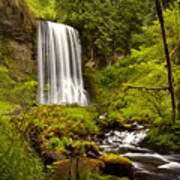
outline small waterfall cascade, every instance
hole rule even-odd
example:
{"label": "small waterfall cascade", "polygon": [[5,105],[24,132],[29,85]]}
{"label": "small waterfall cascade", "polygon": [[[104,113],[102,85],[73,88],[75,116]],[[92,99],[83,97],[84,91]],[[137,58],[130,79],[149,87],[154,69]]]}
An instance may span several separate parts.
{"label": "small waterfall cascade", "polygon": [[38,99],[39,103],[44,104],[53,104],[62,105],[77,104],[81,106],[85,106],[88,105],[88,95],[84,88],[82,73],[81,60],[81,46],[78,31],[71,27],[67,25],[48,22],[40,21],[38,27],[38,44],[37,42],[38,50],[38,85]]}

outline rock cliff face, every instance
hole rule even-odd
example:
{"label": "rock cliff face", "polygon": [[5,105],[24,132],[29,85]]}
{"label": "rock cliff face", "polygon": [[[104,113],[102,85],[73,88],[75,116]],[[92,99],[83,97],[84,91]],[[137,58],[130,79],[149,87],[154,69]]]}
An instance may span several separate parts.
{"label": "rock cliff face", "polygon": [[35,59],[36,47],[35,43],[36,33],[36,20],[33,15],[29,10],[25,3],[21,0],[1,0],[0,3],[0,64],[4,65],[8,68],[10,76],[19,81],[23,81],[27,79],[28,75],[35,72]]}

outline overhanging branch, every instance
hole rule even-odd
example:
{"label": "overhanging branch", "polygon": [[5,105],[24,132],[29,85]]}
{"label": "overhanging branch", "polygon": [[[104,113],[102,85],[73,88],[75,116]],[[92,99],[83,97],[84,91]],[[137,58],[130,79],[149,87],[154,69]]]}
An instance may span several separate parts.
{"label": "overhanging branch", "polygon": [[127,88],[125,89],[133,89],[146,90],[160,91],[163,90],[168,90],[171,88],[167,87],[163,87],[155,88],[146,87],[136,86],[126,85],[128,86],[123,86]]}

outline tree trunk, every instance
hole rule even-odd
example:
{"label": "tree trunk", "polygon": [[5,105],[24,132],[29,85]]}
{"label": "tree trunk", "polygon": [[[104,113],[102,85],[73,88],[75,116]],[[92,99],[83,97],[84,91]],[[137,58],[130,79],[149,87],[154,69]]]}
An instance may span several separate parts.
{"label": "tree trunk", "polygon": [[175,122],[176,118],[176,109],[175,100],[174,89],[172,79],[172,75],[171,64],[169,54],[167,42],[166,37],[164,23],[163,14],[160,2],[158,1],[160,0],[156,0],[156,5],[158,17],[161,25],[162,34],[164,46],[165,53],[167,64],[168,72],[168,76],[169,88],[171,95],[172,111],[172,122]]}

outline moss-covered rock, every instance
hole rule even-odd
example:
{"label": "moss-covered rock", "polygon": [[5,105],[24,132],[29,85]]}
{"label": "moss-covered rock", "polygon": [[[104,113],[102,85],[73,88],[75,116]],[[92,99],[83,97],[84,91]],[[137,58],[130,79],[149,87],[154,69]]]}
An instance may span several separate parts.
{"label": "moss-covered rock", "polygon": [[76,141],[71,143],[69,147],[71,150],[73,155],[76,156],[74,155],[78,156],[76,155],[82,155],[95,158],[99,155],[99,148],[95,143],[87,141],[82,140],[80,141]]}
{"label": "moss-covered rock", "polygon": [[60,149],[52,151],[50,150],[46,152],[43,152],[42,154],[45,160],[46,164],[50,164],[54,162],[63,160],[67,159],[67,156],[66,151],[63,150],[63,149]]}
{"label": "moss-covered rock", "polygon": [[104,162],[100,160],[83,157],[79,157],[77,158],[62,160],[58,161],[52,164],[55,166],[55,172],[56,172],[53,180],[65,180],[69,179],[74,180],[87,180],[91,173],[92,174],[102,174],[102,170],[104,167]]}
{"label": "moss-covered rock", "polygon": [[122,177],[127,176],[125,177],[133,178],[133,165],[132,167],[133,162],[127,158],[116,154],[110,153],[106,153],[108,154],[104,154],[99,157],[99,159],[105,162],[106,167],[104,171],[105,174],[110,174],[115,176]]}
{"label": "moss-covered rock", "polygon": [[[72,164],[71,159],[65,159],[67,160],[62,160],[58,161],[53,164],[55,168],[55,175],[53,179],[54,180],[67,180],[71,177],[71,173],[76,174],[76,165],[75,167],[73,166],[72,168]],[[74,170],[75,172],[75,173],[73,172]]]}
{"label": "moss-covered rock", "polygon": [[99,159],[100,159],[106,162],[111,162],[112,161],[119,164],[128,164],[132,165],[134,163],[132,161],[125,157],[115,154],[111,153],[106,153],[108,154],[104,154],[100,156],[99,155]]}
{"label": "moss-covered rock", "polygon": [[93,174],[97,174],[102,175],[102,170],[104,169],[105,165],[103,161],[96,159],[94,159],[82,157],[80,159],[79,157],[78,164],[78,170],[80,179],[82,179],[86,180],[88,177],[89,173]]}

